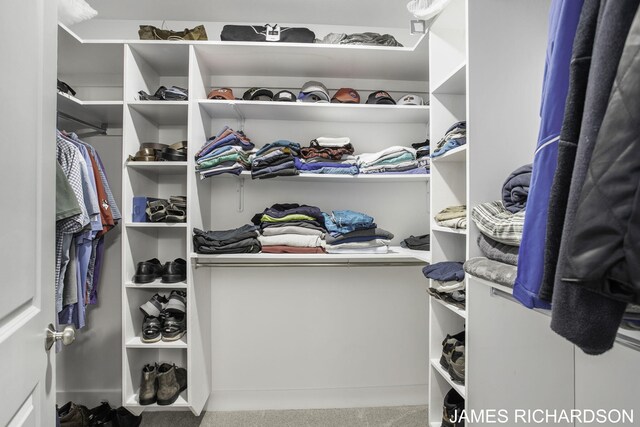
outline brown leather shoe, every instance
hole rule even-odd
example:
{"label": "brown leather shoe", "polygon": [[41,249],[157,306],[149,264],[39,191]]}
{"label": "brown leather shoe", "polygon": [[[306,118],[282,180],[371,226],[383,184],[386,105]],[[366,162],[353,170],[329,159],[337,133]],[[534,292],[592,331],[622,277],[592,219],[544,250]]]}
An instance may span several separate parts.
{"label": "brown leather shoe", "polygon": [[139,395],[139,405],[149,405],[155,403],[157,398],[156,397],[158,386],[157,375],[158,369],[156,364],[152,365],[148,364],[143,367]]}
{"label": "brown leather shoe", "polygon": [[166,363],[163,363],[158,369],[158,379],[157,402],[158,405],[171,405],[177,400],[181,392],[187,389],[187,371],[183,368],[179,368],[174,365]]}

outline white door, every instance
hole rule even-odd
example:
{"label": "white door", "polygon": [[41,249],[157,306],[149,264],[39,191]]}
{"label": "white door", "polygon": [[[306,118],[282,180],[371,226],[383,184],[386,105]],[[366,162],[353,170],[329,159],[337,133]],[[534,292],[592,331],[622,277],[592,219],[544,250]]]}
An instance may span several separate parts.
{"label": "white door", "polygon": [[0,382],[0,426],[55,426],[55,350],[45,352],[45,327],[54,320],[55,186],[55,99],[57,2],[49,0],[1,0],[0,5],[0,77],[3,95],[0,104]]}

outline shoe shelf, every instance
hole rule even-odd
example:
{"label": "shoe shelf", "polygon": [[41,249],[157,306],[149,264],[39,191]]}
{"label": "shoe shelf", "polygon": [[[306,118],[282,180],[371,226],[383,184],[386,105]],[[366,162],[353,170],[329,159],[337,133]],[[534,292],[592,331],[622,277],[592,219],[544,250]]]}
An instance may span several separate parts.
{"label": "shoe shelf", "polygon": [[465,309],[462,309],[452,304],[446,302],[433,296],[431,296],[431,301],[435,302],[441,305],[464,319],[468,318],[467,317],[467,313]]}
{"label": "shoe shelf", "polygon": [[167,348],[172,348],[184,349],[188,348],[187,342],[186,335],[180,339],[175,341],[165,341],[161,340],[154,343],[147,343],[142,341],[140,337],[134,337],[126,341],[126,348],[143,348],[148,349],[156,348],[160,349]]}
{"label": "shoe shelf", "polygon": [[463,62],[455,67],[450,74],[445,77],[444,80],[433,86],[430,93],[438,95],[440,94],[449,95],[462,95],[466,94],[466,63]]}
{"label": "shoe shelf", "polygon": [[183,289],[187,288],[187,282],[167,283],[163,283],[160,278],[155,281],[150,283],[145,283],[143,284],[130,281],[125,282],[125,287],[135,289],[156,289],[160,290],[164,289],[168,290],[179,289]]}
{"label": "shoe shelf", "polygon": [[440,226],[434,223],[433,225],[432,223],[431,230],[433,231],[445,233],[455,234],[462,235],[467,235],[468,232],[467,229],[455,229],[453,228]]}
{"label": "shoe shelf", "polygon": [[466,156],[467,146],[466,144],[459,147],[450,150],[441,156],[437,157],[431,159],[432,163],[447,163],[466,162]]}
{"label": "shoe shelf", "polygon": [[447,383],[459,393],[462,397],[466,399],[466,389],[465,385],[454,382],[451,378],[449,374],[440,364],[438,359],[431,359],[430,364],[433,370],[437,372]]}
{"label": "shoe shelf", "polygon": [[[267,181],[294,181],[311,182],[364,183],[397,183],[420,182],[429,182],[430,174],[411,174],[403,175],[381,174],[367,174],[351,175],[329,174],[303,174],[295,176],[287,176],[271,178]],[[225,178],[238,178],[234,175],[228,174],[225,174],[204,179],[212,181]],[[251,171],[244,171],[238,176],[241,178],[246,178],[252,181],[259,182],[263,180],[251,180]]]}
{"label": "shoe shelf", "polygon": [[399,264],[413,264],[422,265],[430,262],[431,254],[427,251],[418,251],[397,247],[390,247],[389,253],[385,254],[270,254],[263,253],[253,254],[232,254],[210,255],[193,253],[190,258],[198,264],[207,264],[228,266],[232,265],[243,266],[259,265],[267,263],[272,264],[294,265],[298,264],[303,265],[307,263],[314,264],[342,265],[369,264],[384,264],[388,263]]}
{"label": "shoe shelf", "polygon": [[137,223],[139,222],[127,222],[124,227],[131,228],[186,228],[187,224],[183,222],[179,223],[159,222],[155,223],[143,222]]}
{"label": "shoe shelf", "polygon": [[129,101],[127,106],[157,125],[167,126],[182,125],[186,125],[187,121],[188,107],[189,101]]}
{"label": "shoe shelf", "polygon": [[233,119],[282,120],[301,121],[342,122],[424,124],[429,122],[429,106],[350,104],[259,101],[252,101],[200,100],[199,104],[202,110],[206,111],[211,117]]}
{"label": "shoe shelf", "polygon": [[184,396],[185,392],[184,391],[172,405],[159,405],[155,403],[148,405],[140,405],[138,399],[138,395],[137,393],[129,397],[125,402],[125,406],[131,409],[135,408],[140,409],[165,410],[169,408],[189,408],[190,406],[187,400]]}

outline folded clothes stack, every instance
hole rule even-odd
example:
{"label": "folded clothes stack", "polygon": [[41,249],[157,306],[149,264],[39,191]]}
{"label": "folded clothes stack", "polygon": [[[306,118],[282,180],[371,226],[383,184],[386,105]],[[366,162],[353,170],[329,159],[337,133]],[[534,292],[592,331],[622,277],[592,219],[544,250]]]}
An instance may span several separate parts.
{"label": "folded clothes stack", "polygon": [[251,161],[251,169],[252,179],[263,179],[272,178],[278,176],[289,176],[298,175],[298,171],[295,166],[294,162],[295,156],[299,155],[300,151],[300,144],[286,140],[279,140],[264,146],[253,155]]}
{"label": "folded clothes stack", "polygon": [[432,280],[431,285],[428,290],[431,295],[462,308],[464,308],[466,299],[463,263],[459,262],[441,262],[425,266],[422,270],[425,277]]}
{"label": "folded clothes stack", "polygon": [[443,155],[447,152],[451,150],[466,144],[466,121],[462,121],[454,124],[446,131],[444,136],[436,145],[435,149],[431,155],[432,159]]}
{"label": "folded clothes stack", "polygon": [[250,140],[243,132],[234,130],[226,126],[214,137],[210,137],[196,155],[196,170],[198,170],[202,179],[212,176],[228,173],[238,175],[243,171],[249,169],[250,165],[250,158],[254,145]]}
{"label": "folded clothes stack", "polygon": [[467,229],[467,210],[465,205],[460,205],[458,206],[451,206],[444,209],[439,212],[434,218],[438,226],[456,229]]}
{"label": "folded clothes stack", "polygon": [[361,174],[383,173],[388,174],[425,174],[429,172],[424,165],[425,163],[417,160],[416,155],[416,150],[410,147],[398,146],[392,146],[381,151],[373,153],[364,153],[357,156],[357,164]]}
{"label": "folded clothes stack", "polygon": [[339,174],[354,175],[358,174],[358,169],[356,165],[356,159],[353,155],[354,150],[349,137],[343,137],[334,138],[326,137],[318,137],[310,142],[310,146],[302,148],[300,158],[295,159],[295,167],[303,174]]}
{"label": "folded clothes stack", "polygon": [[331,214],[323,213],[325,226],[328,232],[325,249],[328,253],[341,254],[352,254],[361,253],[368,254],[387,253],[390,240],[394,237],[392,233],[377,227],[373,218],[363,213],[347,210],[340,210],[336,211],[332,211]]}
{"label": "folded clothes stack", "polygon": [[401,247],[414,250],[429,251],[430,249],[430,234],[418,236],[413,236],[413,235],[408,238],[404,239],[401,243]]}
{"label": "folded clothes stack", "polygon": [[505,181],[502,188],[502,201],[484,203],[475,207],[472,211],[471,218],[478,227],[481,233],[478,237],[477,243],[484,256],[491,260],[515,266],[517,265],[519,248],[522,236],[525,212],[531,179],[532,165],[525,165],[513,171]]}
{"label": "folded clothes stack", "polygon": [[427,171],[430,170],[430,141],[431,140],[427,139],[423,142],[415,143],[410,144],[416,151],[416,158],[420,164],[420,165],[426,167]]}
{"label": "folded clothes stack", "polygon": [[320,209],[314,206],[302,205],[294,203],[276,204],[255,215],[251,222],[261,229],[262,233],[258,238],[262,246],[262,253],[323,253],[325,243],[324,239],[326,230],[324,224],[324,218]]}
{"label": "folded clothes stack", "polygon": [[235,229],[216,231],[204,231],[197,228],[193,229],[193,242],[195,252],[201,254],[228,254],[251,253],[257,253],[261,251],[260,243],[258,239],[259,233],[259,227],[249,224]]}

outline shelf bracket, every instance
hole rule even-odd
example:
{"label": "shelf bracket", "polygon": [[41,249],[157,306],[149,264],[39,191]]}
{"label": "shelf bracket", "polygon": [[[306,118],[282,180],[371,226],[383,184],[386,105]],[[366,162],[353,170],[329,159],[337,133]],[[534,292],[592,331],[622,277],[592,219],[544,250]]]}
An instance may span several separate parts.
{"label": "shelf bracket", "polygon": [[237,123],[237,127],[240,131],[244,132],[244,126],[246,118],[245,118],[237,104],[233,103],[231,105],[236,115]]}
{"label": "shelf bracket", "polygon": [[238,212],[241,212],[240,213],[244,211],[244,196],[245,182],[245,178],[243,177],[239,177],[238,184],[238,190],[237,188],[238,196]]}

